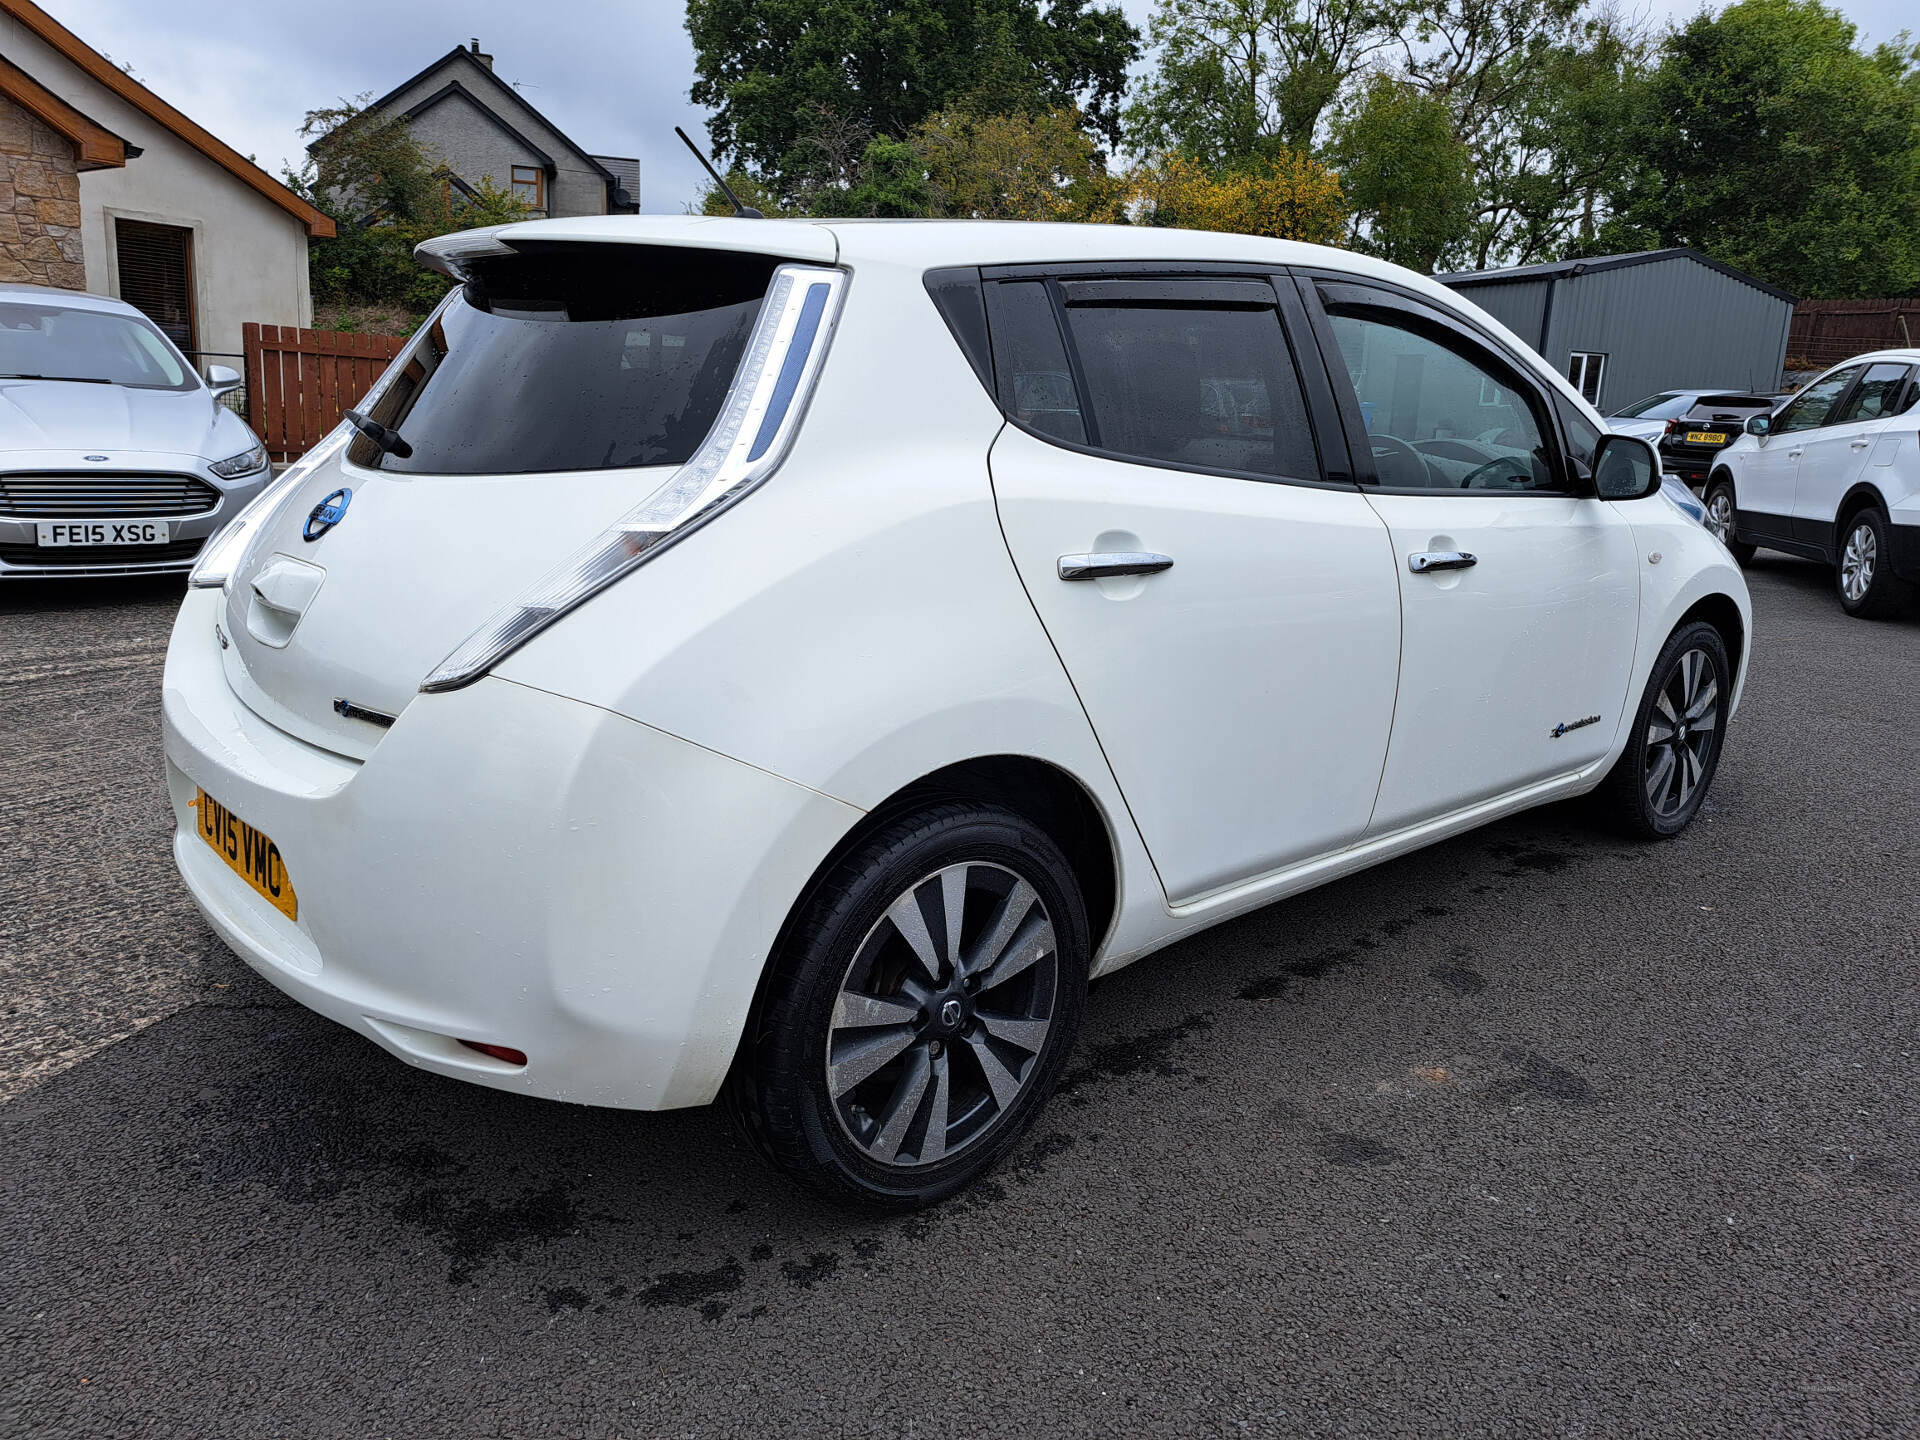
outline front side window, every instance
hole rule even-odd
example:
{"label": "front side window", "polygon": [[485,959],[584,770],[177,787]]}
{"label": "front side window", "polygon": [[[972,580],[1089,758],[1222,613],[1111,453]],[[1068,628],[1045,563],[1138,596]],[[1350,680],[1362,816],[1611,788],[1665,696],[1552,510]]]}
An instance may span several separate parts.
{"label": "front side window", "polygon": [[1816,428],[1826,423],[1835,403],[1859,372],[1861,367],[1855,366],[1833,373],[1814,382],[1786,405],[1770,428],[1772,433],[1788,433]]}
{"label": "front side window", "polygon": [[1868,366],[1860,381],[1832,421],[1836,424],[1874,420],[1896,413],[1903,400],[1909,366],[1880,362]]}
{"label": "front side window", "polygon": [[1590,352],[1574,352],[1570,360],[1568,378],[1580,394],[1591,404],[1598,405],[1607,357],[1604,353]]}
{"label": "front side window", "polygon": [[198,380],[153,327],[142,320],[114,312],[30,303],[0,303],[0,379],[43,379],[103,383],[142,389],[182,391],[197,388]]}
{"label": "front side window", "polygon": [[[1507,377],[1480,360],[1380,311],[1334,308],[1328,318],[1357,399],[1380,484],[1388,488],[1445,491],[1526,491],[1559,489],[1539,416]],[[1490,387],[1500,395],[1496,405],[1482,403]]]}
{"label": "front side window", "polygon": [[1254,475],[1319,480],[1321,473],[1301,385],[1275,308],[1132,304],[1070,305],[1066,314],[1082,369],[1099,449],[1144,460]]}
{"label": "front side window", "polygon": [[768,257],[605,244],[554,244],[535,252],[473,262],[470,279],[394,362],[372,403],[373,419],[398,430],[413,453],[402,459],[357,436],[349,456],[354,463],[403,473],[502,474],[684,464],[712,427],[737,370],[777,262]]}

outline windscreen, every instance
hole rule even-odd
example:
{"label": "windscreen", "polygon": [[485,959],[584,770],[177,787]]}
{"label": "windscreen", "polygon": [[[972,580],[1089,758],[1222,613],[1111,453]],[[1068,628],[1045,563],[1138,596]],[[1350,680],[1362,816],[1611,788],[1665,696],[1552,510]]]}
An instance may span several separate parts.
{"label": "windscreen", "polygon": [[474,263],[467,283],[396,361],[373,406],[373,418],[398,431],[412,455],[383,454],[370,440],[356,438],[350,459],[389,471],[437,474],[502,474],[684,464],[714,423],[738,367],[777,262],[768,257],[611,244],[552,244]]}
{"label": "windscreen", "polygon": [[1654,420],[1676,418],[1685,414],[1694,402],[1694,397],[1687,393],[1663,392],[1640,400],[1613,413],[1615,418],[1636,418]]}
{"label": "windscreen", "polygon": [[106,383],[144,389],[185,391],[196,388],[199,381],[153,326],[132,316],[105,311],[43,304],[0,302],[0,379],[22,378]]}

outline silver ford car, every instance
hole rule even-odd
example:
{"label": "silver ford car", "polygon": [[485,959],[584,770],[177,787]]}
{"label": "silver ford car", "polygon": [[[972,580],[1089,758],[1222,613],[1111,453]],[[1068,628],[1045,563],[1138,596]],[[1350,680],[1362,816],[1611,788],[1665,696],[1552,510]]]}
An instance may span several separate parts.
{"label": "silver ford car", "polygon": [[236,372],[216,369],[211,387],[153,323],[130,305],[105,297],[27,285],[0,285],[0,579],[80,577],[186,572],[209,537],[260,492],[269,476],[268,456],[246,424],[217,398],[240,383]]}

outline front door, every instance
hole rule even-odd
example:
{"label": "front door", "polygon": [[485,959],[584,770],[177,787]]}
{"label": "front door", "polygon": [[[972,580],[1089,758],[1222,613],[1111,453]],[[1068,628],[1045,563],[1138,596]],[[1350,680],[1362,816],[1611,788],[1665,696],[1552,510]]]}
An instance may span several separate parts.
{"label": "front door", "polygon": [[1904,397],[1910,367],[1904,363],[1877,362],[1866,366],[1849,392],[1840,400],[1828,423],[1806,433],[1793,497],[1794,538],[1830,551],[1835,541],[1834,526],[1841,500],[1865,470],[1877,438]]}
{"label": "front door", "polygon": [[1793,515],[1799,475],[1809,439],[1821,428],[1861,368],[1853,365],[1817,379],[1774,415],[1768,434],[1761,438],[1756,449],[1741,456],[1736,495],[1742,539],[1755,543],[1794,542]]}
{"label": "front door", "polygon": [[[990,465],[1003,530],[1022,581],[1084,705],[1171,901],[1178,904],[1357,841],[1367,825],[1388,743],[1400,642],[1399,604],[1386,530],[1353,483],[1326,480],[1307,394],[1270,279],[1065,279],[989,281],[988,306],[1001,399],[1012,419],[993,446]],[[1323,370],[1314,403],[1331,404]]]}
{"label": "front door", "polygon": [[1622,721],[1633,660],[1638,610],[1637,549],[1629,524],[1616,508],[1586,494],[1560,452],[1546,393],[1488,339],[1421,301],[1373,287],[1328,281],[1315,287],[1338,381],[1344,381],[1355,446],[1371,452],[1368,498],[1389,528],[1402,599],[1403,639],[1397,710],[1371,833],[1384,834],[1589,766],[1606,755]]}

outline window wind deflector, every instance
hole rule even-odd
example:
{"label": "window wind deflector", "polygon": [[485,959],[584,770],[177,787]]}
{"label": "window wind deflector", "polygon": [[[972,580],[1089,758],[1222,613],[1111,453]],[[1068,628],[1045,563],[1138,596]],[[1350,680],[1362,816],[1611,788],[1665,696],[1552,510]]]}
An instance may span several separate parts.
{"label": "window wind deflector", "polygon": [[1266,281],[1174,278],[1164,279],[1129,279],[1061,280],[1059,288],[1064,303],[1069,306],[1189,307],[1273,309],[1277,302],[1273,287]]}

